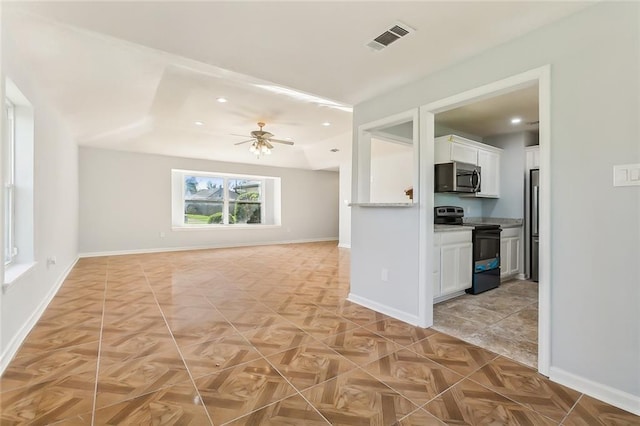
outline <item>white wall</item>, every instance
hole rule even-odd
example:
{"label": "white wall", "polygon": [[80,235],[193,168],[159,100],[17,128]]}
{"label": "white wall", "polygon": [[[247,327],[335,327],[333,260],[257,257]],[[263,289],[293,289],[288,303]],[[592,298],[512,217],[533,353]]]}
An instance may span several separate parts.
{"label": "white wall", "polygon": [[485,137],[483,142],[487,144],[503,149],[500,161],[500,198],[496,199],[490,199],[485,202],[483,209],[483,214],[488,217],[511,218],[516,218],[520,219],[524,218],[524,202],[525,184],[524,180],[525,158],[525,143],[528,134],[524,132],[517,132],[508,134]]}
{"label": "white wall", "polygon": [[[70,267],[74,264],[77,258],[78,224],[78,173],[76,144],[55,111],[43,99],[42,94],[32,77],[30,69],[22,65],[17,44],[10,34],[2,33],[2,75],[12,80],[34,107],[34,201],[35,209],[33,221],[34,254],[35,266],[27,273],[16,280],[1,296],[0,371],[5,367],[58,288]],[[58,264],[47,267],[45,259],[50,256],[55,256]]]}
{"label": "white wall", "polygon": [[351,208],[349,205],[351,202],[351,174],[352,166],[349,158],[349,162],[342,163],[339,167],[339,188],[340,197],[339,216],[339,247],[350,248],[351,246]]}
{"label": "white wall", "polygon": [[413,186],[414,179],[413,172],[413,159],[414,153],[413,145],[409,144],[388,141],[377,139],[374,136],[371,140],[371,163],[370,202],[388,202],[405,203],[410,201],[405,191]]}
{"label": "white wall", "polygon": [[[80,237],[79,248],[81,255],[129,251],[141,251],[195,247],[216,247],[284,242],[338,239],[338,206],[339,188],[337,172],[319,171],[268,167],[145,154],[80,147]],[[282,194],[281,227],[253,228],[249,229],[171,230],[171,172],[172,168],[179,169],[280,177]],[[165,237],[160,236],[161,231],[165,233]]]}
{"label": "white wall", "polygon": [[[640,265],[637,258],[640,241],[640,187],[612,187],[612,165],[640,162],[640,4],[603,2],[576,14],[404,87],[356,106],[354,112],[354,127],[440,99],[547,64],[551,64],[551,275],[551,370],[555,376],[571,377],[584,388],[592,387],[640,406]],[[354,231],[352,257],[357,257]],[[407,228],[416,226],[415,222],[407,222]]]}

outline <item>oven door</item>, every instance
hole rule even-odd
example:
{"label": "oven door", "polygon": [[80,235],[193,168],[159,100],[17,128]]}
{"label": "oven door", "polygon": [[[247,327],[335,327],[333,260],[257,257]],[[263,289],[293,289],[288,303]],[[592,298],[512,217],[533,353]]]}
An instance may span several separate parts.
{"label": "oven door", "polygon": [[[486,230],[474,229],[473,251],[474,267],[475,265],[474,272],[479,272],[499,267],[500,253],[500,235],[501,229],[496,229]],[[481,270],[476,271],[478,268]]]}

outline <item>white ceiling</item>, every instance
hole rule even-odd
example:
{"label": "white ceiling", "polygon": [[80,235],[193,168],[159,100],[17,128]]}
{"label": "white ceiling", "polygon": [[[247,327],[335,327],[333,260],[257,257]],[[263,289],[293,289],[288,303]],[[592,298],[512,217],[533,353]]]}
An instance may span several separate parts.
{"label": "white ceiling", "polygon": [[[315,169],[332,168],[349,157],[351,133],[351,114],[334,107],[352,105],[407,83],[584,8],[590,3],[580,2],[243,2],[175,2],[84,2],[4,3],[2,18],[7,35],[2,41],[21,46],[16,50],[33,74],[34,80],[65,119],[81,144],[126,150],[200,158]],[[261,119],[267,123],[266,129],[280,138],[291,137],[297,143],[292,147],[278,145],[271,156],[256,161],[244,145],[233,145],[243,139],[229,134],[248,134]],[[380,52],[373,52],[364,45],[398,20],[418,30]],[[265,86],[290,88],[325,99],[296,99],[289,94],[271,93]],[[214,100],[221,95],[230,101],[222,105]],[[324,120],[333,123],[329,128],[321,125]],[[203,126],[194,125],[195,120],[204,122]],[[338,153],[328,151],[336,146]]]}
{"label": "white ceiling", "polygon": [[[436,125],[482,137],[515,132],[539,130],[538,122],[539,117],[538,102],[538,84],[529,87],[479,101],[437,114],[435,118]],[[517,124],[511,124],[511,118],[521,118],[521,122]]]}

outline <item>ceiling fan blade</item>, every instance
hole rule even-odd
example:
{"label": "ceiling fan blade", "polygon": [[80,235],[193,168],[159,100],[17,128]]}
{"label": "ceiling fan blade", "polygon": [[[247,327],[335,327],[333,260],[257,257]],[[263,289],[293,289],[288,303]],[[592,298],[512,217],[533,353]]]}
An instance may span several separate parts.
{"label": "ceiling fan blade", "polygon": [[228,134],[232,136],[247,137],[251,137],[251,135],[243,134],[245,135],[237,134]]}
{"label": "ceiling fan blade", "polygon": [[271,149],[275,148],[268,142],[270,141],[266,140],[264,142],[267,147],[267,148]]}
{"label": "ceiling fan blade", "polygon": [[234,144],[234,145],[238,145],[243,144],[245,143],[254,141],[254,139],[247,139],[249,140],[242,141]]}
{"label": "ceiling fan blade", "polygon": [[269,141],[272,142],[289,145],[294,145],[294,142],[292,141],[281,140],[272,138],[270,138]]}

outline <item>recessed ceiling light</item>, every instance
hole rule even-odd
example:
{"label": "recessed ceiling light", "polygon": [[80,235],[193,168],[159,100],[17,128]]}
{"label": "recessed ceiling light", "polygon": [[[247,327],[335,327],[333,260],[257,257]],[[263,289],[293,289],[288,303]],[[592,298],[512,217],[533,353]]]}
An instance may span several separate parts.
{"label": "recessed ceiling light", "polygon": [[217,102],[222,103],[226,103],[227,101],[227,99],[223,97],[219,97],[215,100],[217,100]]}
{"label": "recessed ceiling light", "polygon": [[194,124],[198,126],[201,126],[205,124],[201,121],[195,121]]}
{"label": "recessed ceiling light", "polygon": [[518,117],[515,117],[511,119],[511,123],[514,124],[518,124],[522,122],[522,118]]}
{"label": "recessed ceiling light", "polygon": [[331,123],[329,122],[323,122],[322,125],[326,127],[331,126]]}

